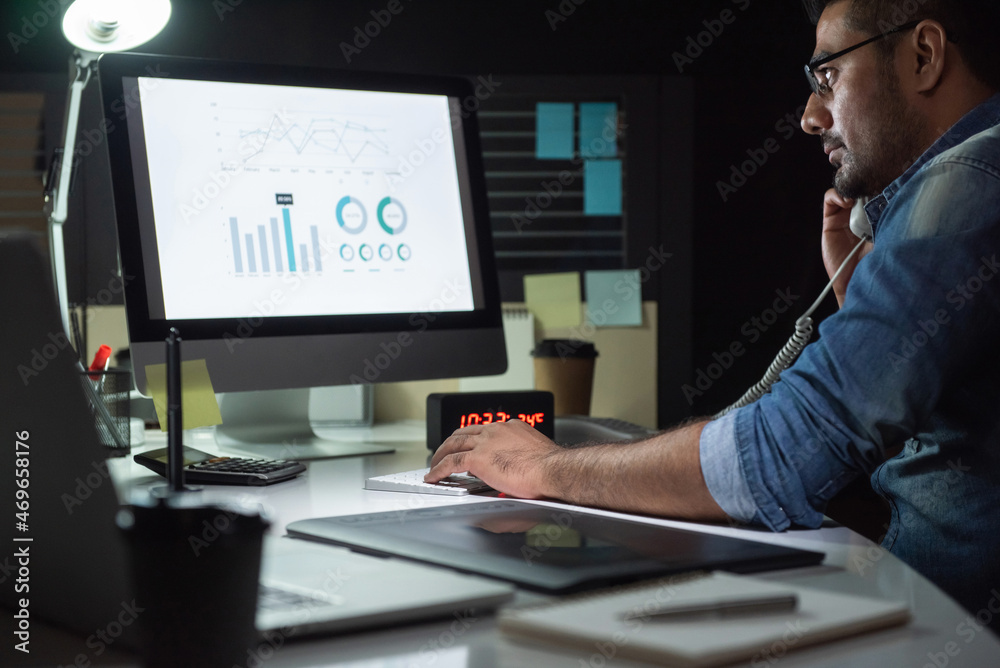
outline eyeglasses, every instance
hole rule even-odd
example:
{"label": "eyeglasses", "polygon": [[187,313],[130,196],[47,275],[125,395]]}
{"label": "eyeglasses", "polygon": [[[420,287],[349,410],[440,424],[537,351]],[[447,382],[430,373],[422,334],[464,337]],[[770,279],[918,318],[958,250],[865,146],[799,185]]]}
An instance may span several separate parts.
{"label": "eyeglasses", "polygon": [[831,70],[817,71],[818,68],[855,50],[893,34],[916,27],[921,21],[912,21],[877,35],[843,50],[811,62],[805,65],[805,73],[813,93],[819,96],[826,95],[831,91]]}

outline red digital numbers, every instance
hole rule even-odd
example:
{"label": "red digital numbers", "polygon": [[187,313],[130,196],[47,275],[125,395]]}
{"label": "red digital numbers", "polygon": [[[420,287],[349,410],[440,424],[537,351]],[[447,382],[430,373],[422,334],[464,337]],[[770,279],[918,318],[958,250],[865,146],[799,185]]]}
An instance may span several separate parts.
{"label": "red digital numbers", "polygon": [[531,414],[519,414],[517,417],[531,426],[536,427],[544,421],[544,413],[540,412],[538,412]]}
{"label": "red digital numbers", "polygon": [[[495,422],[506,422],[514,418],[512,414],[502,411],[494,412],[473,412],[464,414],[460,416],[460,428],[473,425],[484,424],[489,424]],[[518,414],[516,418],[525,422],[534,427],[544,421],[544,413],[539,412],[530,414]]]}

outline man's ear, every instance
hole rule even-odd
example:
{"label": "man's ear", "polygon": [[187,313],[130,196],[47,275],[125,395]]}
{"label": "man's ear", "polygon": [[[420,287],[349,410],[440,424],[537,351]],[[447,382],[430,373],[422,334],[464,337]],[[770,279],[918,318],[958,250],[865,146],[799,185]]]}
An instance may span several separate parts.
{"label": "man's ear", "polygon": [[924,20],[917,25],[909,39],[905,41],[901,47],[904,53],[905,65],[904,75],[911,77],[914,93],[927,93],[933,91],[939,84],[944,73],[947,57],[947,31],[941,23],[933,20]]}

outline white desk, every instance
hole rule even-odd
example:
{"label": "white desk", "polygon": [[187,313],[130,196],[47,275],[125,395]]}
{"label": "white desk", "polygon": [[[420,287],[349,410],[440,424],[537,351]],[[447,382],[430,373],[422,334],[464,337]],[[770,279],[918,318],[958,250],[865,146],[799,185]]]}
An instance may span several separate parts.
{"label": "white desk", "polygon": [[[765,577],[823,588],[906,601],[914,618],[907,626],[834,643],[796,650],[771,662],[757,665],[852,667],[984,667],[1000,665],[1000,642],[990,631],[967,625],[971,616],[896,557],[847,529],[834,525],[817,530],[774,533],[648,518],[648,522],[758,540],[827,553],[822,566],[774,572]],[[563,666],[570,668],[647,665],[616,659],[608,660],[598,652],[575,652],[542,645],[529,645],[509,640],[497,630],[493,616],[469,620],[443,620],[336,637],[290,641],[272,653],[263,648],[267,668],[282,666],[432,667]],[[489,503],[491,499],[481,497],[461,498],[363,490],[363,478],[426,466],[429,452],[423,444],[423,423],[378,426],[372,433],[378,442],[394,442],[398,450],[395,454],[310,462],[308,472],[298,479],[264,488],[213,487],[208,494],[224,498],[242,494],[260,500],[273,511],[272,532],[281,536],[287,523],[304,518],[407,509],[455,503]],[[114,461],[112,469],[121,489],[162,483],[162,479],[127,459]],[[222,452],[212,441],[196,440],[188,444],[210,452]],[[513,604],[538,598],[537,594],[519,593]],[[162,447],[157,434],[146,447]],[[290,457],[286,451],[275,456]]]}

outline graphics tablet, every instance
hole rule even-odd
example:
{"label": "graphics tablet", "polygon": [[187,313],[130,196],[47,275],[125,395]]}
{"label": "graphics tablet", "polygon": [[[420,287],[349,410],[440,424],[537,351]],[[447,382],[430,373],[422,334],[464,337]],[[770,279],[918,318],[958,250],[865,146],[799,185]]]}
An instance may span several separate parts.
{"label": "graphics tablet", "polygon": [[692,570],[719,570],[749,572],[812,565],[822,562],[823,554],[750,541],[516,501],[487,502],[304,520],[289,524],[286,531],[292,536],[335,543],[365,553],[403,557],[509,581],[531,589],[552,593],[562,593]]}

